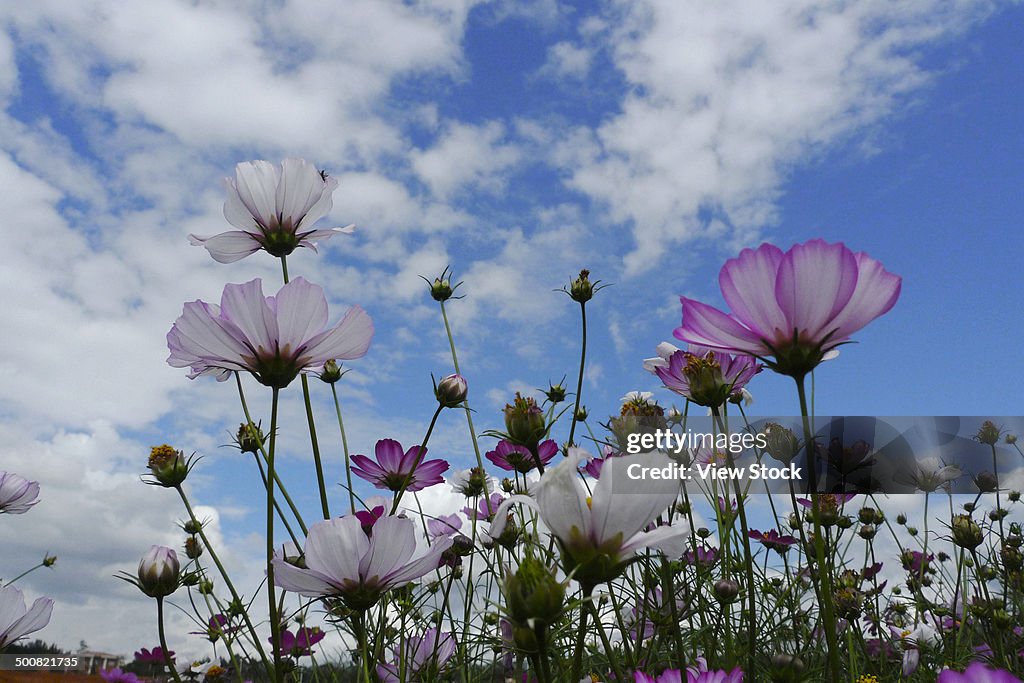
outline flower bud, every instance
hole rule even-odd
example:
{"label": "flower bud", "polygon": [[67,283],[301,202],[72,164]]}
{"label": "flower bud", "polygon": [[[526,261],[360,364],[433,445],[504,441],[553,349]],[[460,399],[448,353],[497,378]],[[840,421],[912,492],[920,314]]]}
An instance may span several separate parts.
{"label": "flower bud", "polygon": [[187,477],[189,470],[189,465],[182,452],[166,444],[152,448],[148,461],[148,467],[158,484],[165,487],[175,487],[181,484]]}
{"label": "flower bud", "polygon": [[594,285],[589,279],[589,270],[584,269],[580,271],[579,277],[572,281],[568,293],[573,300],[582,304],[590,300],[593,296],[595,290]]}
{"label": "flower bud", "polygon": [[951,528],[954,543],[958,546],[970,550],[976,548],[982,543],[983,537],[981,529],[977,523],[968,515],[957,515],[953,520]]}
{"label": "flower bud", "polygon": [[983,444],[990,445],[994,445],[999,442],[1001,435],[1001,430],[991,421],[984,421],[976,436],[976,440]]}
{"label": "flower bud", "polygon": [[1018,502],[1021,497],[1021,493],[1018,491],[1011,491],[1008,495],[1008,499],[1012,502]]}
{"label": "flower bud", "polygon": [[1010,445],[1016,444],[1018,439],[1017,434],[1007,434],[1005,437],[1005,442]]}
{"label": "flower bud", "polygon": [[581,405],[575,412],[575,418],[577,422],[585,422],[589,416],[588,411],[586,407]]}
{"label": "flower bud", "polygon": [[522,560],[517,571],[507,577],[504,589],[510,620],[515,624],[552,624],[558,619],[562,612],[566,589],[565,585],[558,581],[547,566],[534,556],[528,556]]}
{"label": "flower bud", "polygon": [[721,579],[714,584],[713,589],[714,594],[719,603],[726,604],[733,602],[739,594],[740,588],[736,582],[726,579]]}
{"label": "flower bud", "polygon": [[876,534],[876,527],[870,524],[862,525],[858,531],[858,535],[865,540],[871,540]]}
{"label": "flower bud", "polygon": [[201,556],[203,549],[202,545],[198,542],[196,536],[189,536],[185,539],[184,548],[187,558],[194,560]]}
{"label": "flower bud", "polygon": [[875,509],[870,507],[862,507],[858,513],[858,519],[861,524],[870,524],[874,523]]}
{"label": "flower bud", "polygon": [[435,386],[435,396],[442,407],[451,408],[457,407],[465,401],[468,391],[468,385],[465,379],[459,374],[452,374],[439,381]]}
{"label": "flower bud", "polygon": [[202,527],[202,523],[198,520],[190,520],[185,522],[182,527],[186,534],[192,535],[196,535],[201,531]]}
{"label": "flower bud", "polygon": [[435,301],[442,302],[450,299],[453,293],[453,289],[448,278],[435,278],[431,284],[430,289],[431,296]]}
{"label": "flower bud", "polygon": [[566,389],[559,383],[549,385],[549,388],[544,392],[547,400],[554,404],[555,404],[565,401],[566,397]]}
{"label": "flower bud", "polygon": [[778,653],[772,657],[770,677],[773,683],[793,683],[804,680],[803,673],[806,667],[802,659],[798,656],[785,653]]}
{"label": "flower bud", "polygon": [[903,513],[899,513],[896,518],[896,523],[899,525],[905,525],[907,521],[907,516]]}
{"label": "flower bud", "polygon": [[799,450],[799,441],[793,431],[779,424],[770,422],[766,424],[762,430],[762,434],[767,440],[766,450],[771,457],[786,464],[793,459]]}
{"label": "flower bud", "polygon": [[329,384],[333,384],[340,380],[343,373],[340,367],[336,361],[332,359],[325,362],[323,369],[319,376],[322,381]]}
{"label": "flower bud", "polygon": [[138,569],[138,586],[146,595],[156,598],[160,598],[171,594],[179,587],[180,567],[175,551],[166,547],[154,545],[141,559]]}
{"label": "flower bud", "polygon": [[258,453],[264,441],[264,436],[259,426],[248,423],[241,423],[236,436],[236,442],[242,453]]}
{"label": "flower bud", "polygon": [[999,485],[997,476],[993,472],[983,471],[974,478],[974,482],[981,493],[991,493],[997,491]]}
{"label": "flower bud", "polygon": [[45,555],[42,564],[46,567],[53,567],[57,560],[57,556],[53,556]]}
{"label": "flower bud", "polygon": [[506,430],[508,435],[513,443],[529,447],[533,450],[545,435],[547,431],[544,415],[532,397],[523,398],[517,391],[513,404],[507,404],[504,410]]}

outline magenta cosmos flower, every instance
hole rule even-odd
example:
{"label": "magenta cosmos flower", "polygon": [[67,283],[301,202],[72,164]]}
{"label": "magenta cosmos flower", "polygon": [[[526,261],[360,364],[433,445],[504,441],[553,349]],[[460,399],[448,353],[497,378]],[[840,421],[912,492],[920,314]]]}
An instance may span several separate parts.
{"label": "magenta cosmos flower", "polygon": [[[518,445],[506,440],[501,440],[497,445],[495,450],[486,453],[486,457],[496,466],[507,471],[514,471],[524,474],[528,473],[537,467],[537,460],[526,446]],[[554,440],[547,440],[538,444],[538,455],[541,463],[545,466],[551,461],[558,452],[558,446]]]}
{"label": "magenta cosmos flower", "polygon": [[851,335],[892,308],[900,294],[901,278],[885,270],[881,263],[862,252],[854,253],[843,244],[832,244],[816,239],[792,247],[787,253],[772,244],[763,244],[756,250],[746,249],[736,258],[728,260],[720,271],[719,280],[724,299],[733,312],[728,314],[708,305],[682,297],[682,325],[674,331],[674,336],[689,343],[762,358],[774,357],[767,365],[781,374],[802,377],[824,359],[826,353],[849,340]]}
{"label": "magenta cosmos flower", "polygon": [[377,442],[375,449],[376,462],[365,455],[357,454],[352,456],[352,472],[367,481],[373,483],[376,488],[385,489],[397,492],[403,490],[414,492],[443,482],[442,474],[449,468],[449,463],[442,459],[425,461],[426,450],[417,445],[411,447],[403,453],[402,445],[398,441],[391,439],[382,439]]}
{"label": "magenta cosmos flower", "polygon": [[[146,648],[142,648],[134,653],[134,661],[142,663],[152,663],[165,664],[165,657],[163,649],[158,645],[151,650]],[[169,657],[173,660],[175,656],[175,651],[168,651]]]}
{"label": "magenta cosmos flower", "polygon": [[0,471],[0,513],[15,514],[22,514],[26,512],[37,503],[40,489],[38,482],[30,481],[14,473],[4,471]]}
{"label": "magenta cosmos flower", "polygon": [[[280,655],[285,656],[290,656],[295,658],[312,655],[312,646],[321,641],[327,634],[318,627],[302,627],[297,629],[295,634],[286,629],[280,634]],[[273,643],[273,638],[268,638],[269,642]]]}
{"label": "magenta cosmos flower", "polygon": [[[378,665],[376,669],[377,674],[383,683],[398,683],[406,681],[436,680],[437,675],[445,666],[452,657],[456,648],[456,642],[451,632],[440,633],[439,629],[435,627],[426,630],[422,636],[411,636],[405,640],[404,652],[398,647],[394,647],[392,661]],[[404,671],[405,677],[401,679],[400,674]]]}
{"label": "magenta cosmos flower", "polygon": [[54,601],[50,598],[41,597],[36,599],[31,608],[27,608],[23,593],[16,587],[9,585],[0,588],[0,650],[24,636],[44,628],[49,622]]}
{"label": "magenta cosmos flower", "polygon": [[996,670],[990,669],[980,662],[974,662],[962,673],[951,670],[945,670],[938,675],[937,683],[1022,683],[1020,679],[1011,673],[1002,669]]}
{"label": "magenta cosmos flower", "polygon": [[414,558],[417,549],[415,523],[405,517],[385,516],[375,522],[372,536],[368,538],[358,517],[350,516],[321,521],[311,525],[304,546],[305,569],[295,566],[278,555],[273,560],[275,585],[308,597],[338,597],[351,609],[363,611],[373,606],[385,591],[398,586],[403,586],[437,568],[442,554],[453,544],[450,538],[436,538],[426,552]]}
{"label": "magenta cosmos flower", "polygon": [[702,406],[719,407],[732,397],[741,398],[744,387],[763,367],[750,355],[735,355],[692,344],[684,351],[665,342],[657,346],[658,357],[645,360],[644,367],[660,378],[666,388]]}
{"label": "magenta cosmos flower", "polygon": [[107,683],[143,683],[135,673],[124,671],[119,667],[106,670],[99,670],[100,677]]}
{"label": "magenta cosmos flower", "polygon": [[315,250],[315,240],[325,240],[339,233],[352,233],[354,226],[315,230],[311,226],[333,208],[332,194],[338,185],[337,179],[325,177],[313,164],[301,159],[286,159],[278,166],[263,160],[244,162],[236,165],[234,178],[225,178],[227,197],[224,207],[225,219],[239,230],[226,232],[210,237],[200,237],[190,233],[189,240],[193,245],[204,246],[215,260],[221,263],[232,263],[262,249],[276,257],[286,256],[299,246]]}
{"label": "magenta cosmos flower", "polygon": [[223,382],[235,371],[248,371],[262,384],[276,388],[284,388],[301,372],[316,372],[329,360],[361,358],[367,352],[374,330],[370,317],[358,306],[351,307],[339,324],[331,328],[327,328],[328,312],[326,298],[322,289],[300,277],[284,285],[275,296],[264,297],[260,278],[244,284],[229,284],[224,287],[220,306],[197,300],[184,305],[183,312],[166,336],[170,354],[167,361],[172,367],[190,367],[189,379],[211,374]]}

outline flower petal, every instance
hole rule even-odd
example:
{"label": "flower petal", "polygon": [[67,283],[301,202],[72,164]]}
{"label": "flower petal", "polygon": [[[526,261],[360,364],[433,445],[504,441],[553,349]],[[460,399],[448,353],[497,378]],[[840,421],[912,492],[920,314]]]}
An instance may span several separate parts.
{"label": "flower petal", "polygon": [[831,322],[827,331],[837,330],[832,338],[839,340],[845,339],[891,309],[900,295],[902,278],[886,271],[883,265],[863,252],[855,254],[858,272],[856,288],[845,307]]}
{"label": "flower petal", "polygon": [[351,360],[363,357],[367,352],[374,333],[374,326],[371,318],[359,305],[351,307],[337,326],[317,335],[308,341],[304,355],[310,359],[308,363],[314,366],[330,360]]}
{"label": "flower petal", "polygon": [[309,597],[316,597],[340,594],[340,586],[336,585],[333,580],[316,571],[297,567],[280,558],[274,558],[272,562],[274,567],[274,581],[275,585],[285,590]]}
{"label": "flower petal", "polygon": [[231,263],[242,259],[261,249],[262,245],[253,234],[243,231],[229,231],[209,237],[200,237],[193,234],[189,235],[190,243],[197,246],[204,246],[214,260],[220,263]]}
{"label": "flower petal", "polygon": [[578,453],[573,453],[553,468],[548,469],[541,478],[536,497],[543,521],[556,536],[566,542],[572,537],[574,528],[585,537],[589,537],[591,532],[591,511],[588,505],[586,492],[579,478],[577,467],[580,457],[581,449],[574,449]]}
{"label": "flower petal", "polygon": [[763,337],[771,338],[775,329],[785,329],[786,318],[775,296],[775,287],[778,269],[784,255],[778,247],[765,243],[756,250],[744,249],[737,258],[729,259],[720,271],[719,282],[724,297],[732,312],[745,324]]}
{"label": "flower petal", "polygon": [[280,348],[290,347],[295,352],[310,339],[323,331],[327,324],[328,316],[328,305],[323,289],[317,285],[310,283],[300,276],[283,286],[275,297],[277,322]]}
{"label": "flower petal", "polygon": [[254,351],[271,355],[277,352],[279,333],[275,315],[263,294],[261,278],[257,278],[244,284],[227,284],[224,288],[221,301],[221,317],[226,319],[236,326]]}
{"label": "flower petal", "polygon": [[[277,227],[277,213],[276,194],[279,178],[279,171],[276,165],[264,160],[237,163],[233,187],[239,200],[259,225],[268,228]],[[225,216],[231,221],[226,203],[225,208]],[[228,194],[230,200],[232,194],[230,190]],[[245,230],[245,226],[237,226]]]}
{"label": "flower petal", "polygon": [[817,238],[801,245],[796,245],[787,252],[779,266],[774,292],[785,316],[785,327],[779,329],[782,339],[791,339],[794,329],[800,331],[801,342],[816,344],[833,328],[832,321],[849,302],[857,286],[858,273],[857,262],[852,252],[843,243],[829,244]]}
{"label": "flower petal", "polygon": [[711,306],[681,296],[682,310],[682,325],[674,330],[673,334],[677,339],[704,346],[728,351],[760,356],[771,355],[769,351],[762,341],[762,336],[749,329],[732,317]]}
{"label": "flower petal", "polygon": [[617,473],[619,486],[625,481],[624,475],[632,465],[647,469],[666,467],[671,463],[667,456],[659,452],[650,452],[608,459],[603,466],[599,480],[593,492],[592,505],[593,538],[597,544],[601,544],[621,533],[624,539],[631,539],[661,514],[675,501],[680,489],[679,481],[675,479],[658,479],[647,482],[642,493],[614,493]]}
{"label": "flower petal", "polygon": [[354,516],[340,517],[315,523],[309,527],[309,533],[304,544],[307,567],[312,570],[338,583],[345,581],[357,581],[361,578],[359,571],[361,558],[368,552],[370,543],[362,529],[360,521]]}
{"label": "flower petal", "polygon": [[359,573],[367,583],[373,583],[375,578],[381,579],[403,567],[413,555],[416,549],[415,525],[410,519],[393,516],[387,516],[379,518],[374,525],[368,552],[362,557],[359,567]]}

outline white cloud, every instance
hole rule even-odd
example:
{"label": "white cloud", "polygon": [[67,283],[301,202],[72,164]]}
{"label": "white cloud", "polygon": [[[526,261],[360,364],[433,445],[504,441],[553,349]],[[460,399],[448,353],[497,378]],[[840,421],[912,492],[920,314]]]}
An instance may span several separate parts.
{"label": "white cloud", "polygon": [[958,33],[989,13],[989,3],[921,1],[895,4],[874,1],[840,5],[817,2],[771,3],[727,2],[713,4],[667,0],[613,3],[606,35],[614,61],[627,80],[629,89],[619,113],[592,131],[580,130],[561,145],[562,164],[571,174],[570,186],[608,204],[611,221],[632,224],[636,248],[624,258],[627,272],[636,274],[655,266],[671,246],[721,232],[721,223],[728,224],[737,242],[751,241],[757,231],[777,220],[776,207],[788,169],[829,145],[890,114],[903,96],[921,86],[930,77],[914,52],[925,44]]}
{"label": "white cloud", "polygon": [[520,159],[522,154],[515,146],[505,141],[506,133],[503,126],[495,121],[482,125],[452,124],[435,146],[425,150],[414,152],[411,157],[411,166],[436,196],[446,198],[458,191],[472,186],[490,192],[500,192],[506,185],[505,175]]}

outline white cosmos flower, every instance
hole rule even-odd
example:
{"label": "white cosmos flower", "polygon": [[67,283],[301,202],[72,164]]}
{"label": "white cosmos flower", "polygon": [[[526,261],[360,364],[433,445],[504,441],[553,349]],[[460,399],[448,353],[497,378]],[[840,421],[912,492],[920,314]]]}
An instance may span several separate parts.
{"label": "white cosmos flower", "polygon": [[[489,534],[495,538],[503,532],[510,504],[521,503],[537,509],[543,521],[559,541],[566,570],[576,571],[575,579],[592,586],[615,577],[637,550],[645,548],[661,549],[672,557],[681,554],[687,530],[681,526],[660,526],[648,531],[644,530],[674,503],[681,487],[677,479],[647,479],[643,481],[631,481],[627,475],[671,464],[664,454],[655,452],[611,458],[605,461],[599,478],[589,496],[577,469],[578,463],[589,456],[580,448],[570,448],[568,457],[556,466],[547,470],[536,485],[533,497],[515,495],[500,506]],[[615,492],[613,486],[632,484],[635,492]]]}
{"label": "white cosmos flower", "polygon": [[13,472],[0,471],[0,513],[15,514],[23,514],[38,502],[40,487],[38,482],[28,480]]}
{"label": "white cosmos flower", "polygon": [[23,593],[16,587],[8,585],[0,588],[0,650],[27,634],[40,630],[48,624],[52,612],[53,602],[51,598],[42,597],[35,600],[31,608],[27,608]]}
{"label": "white cosmos flower", "polygon": [[915,462],[914,472],[910,474],[911,483],[922,492],[933,492],[943,485],[960,477],[963,473],[961,469],[954,465],[946,465],[936,457],[927,457]]}
{"label": "white cosmos flower", "polygon": [[204,246],[215,260],[222,263],[232,263],[262,249],[277,257],[289,255],[297,246],[316,250],[315,241],[327,239],[338,233],[352,233],[354,226],[314,230],[310,226],[330,211],[333,205],[332,195],[339,181],[321,174],[313,164],[301,159],[285,159],[279,166],[263,160],[238,163],[234,178],[225,178],[227,194],[224,210],[225,219],[239,230],[226,232],[210,237],[188,236],[193,245]]}
{"label": "white cosmos flower", "polygon": [[371,538],[366,535],[358,518],[352,515],[311,524],[304,544],[305,568],[296,567],[279,556],[273,559],[275,585],[308,597],[340,597],[350,609],[366,610],[377,602],[383,592],[393,587],[404,585],[436,569],[442,553],[452,545],[452,538],[436,538],[429,549],[414,559],[417,548],[415,523],[406,517],[383,516],[374,523]]}

